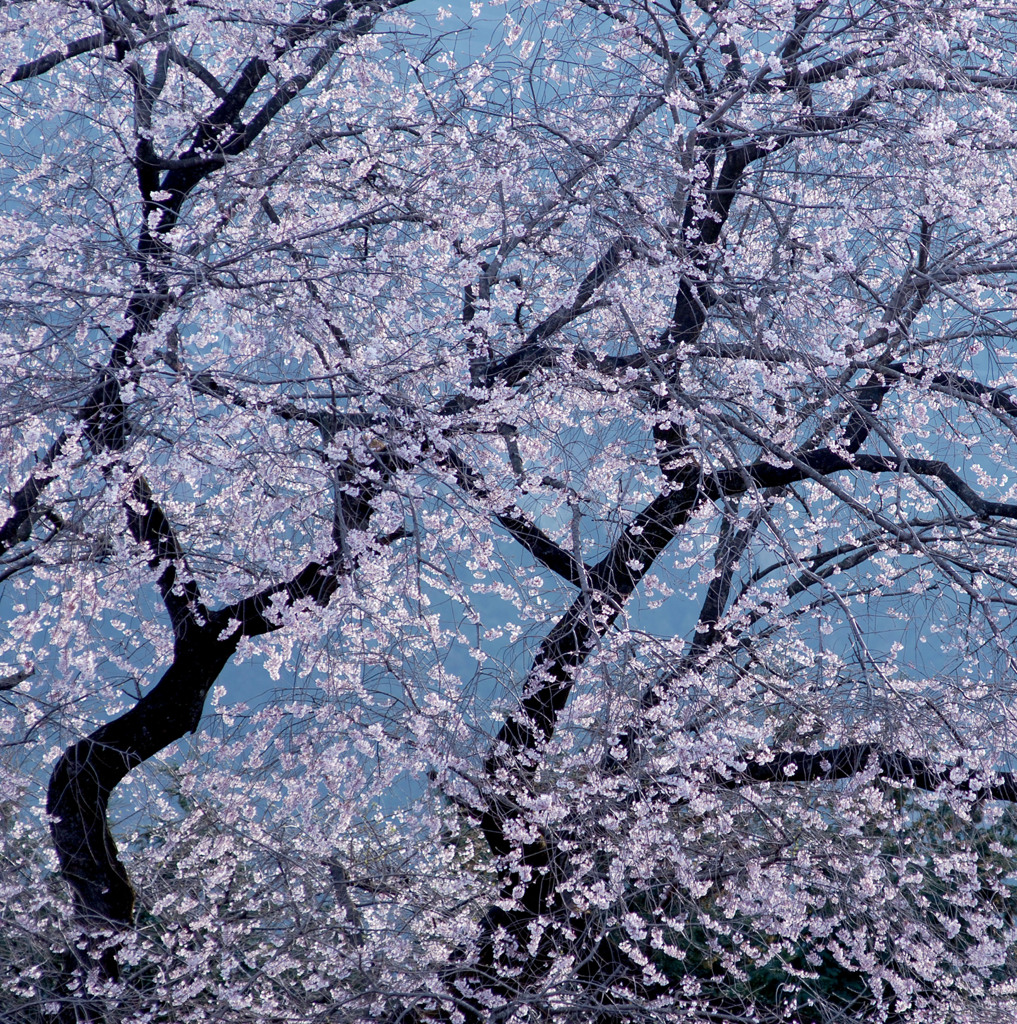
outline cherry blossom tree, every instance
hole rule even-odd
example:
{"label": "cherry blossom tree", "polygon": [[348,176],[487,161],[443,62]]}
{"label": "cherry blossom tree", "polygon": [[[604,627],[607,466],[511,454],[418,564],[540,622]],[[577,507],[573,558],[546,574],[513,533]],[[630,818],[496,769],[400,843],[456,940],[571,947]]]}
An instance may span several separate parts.
{"label": "cherry blossom tree", "polygon": [[11,1021],[544,1021],[963,1022],[1017,1020],[1016,779],[1011,773],[1017,520],[1015,367],[1017,14],[1009,5],[641,0],[423,6],[409,0],[219,3],[34,0],[10,8],[4,27],[0,381],[4,483],[0,538],[5,1003]]}

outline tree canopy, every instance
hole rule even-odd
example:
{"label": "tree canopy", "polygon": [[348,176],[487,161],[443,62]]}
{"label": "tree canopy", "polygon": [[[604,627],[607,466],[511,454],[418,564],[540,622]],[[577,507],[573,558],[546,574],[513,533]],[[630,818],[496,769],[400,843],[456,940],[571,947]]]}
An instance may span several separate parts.
{"label": "tree canopy", "polygon": [[8,7],[0,49],[0,614],[3,1018],[15,1022],[717,1022],[997,1022],[1017,1019],[1017,776],[1011,775],[1015,698],[1017,330],[1017,7],[882,0],[573,0],[426,5],[416,0],[254,1],[32,0]]}

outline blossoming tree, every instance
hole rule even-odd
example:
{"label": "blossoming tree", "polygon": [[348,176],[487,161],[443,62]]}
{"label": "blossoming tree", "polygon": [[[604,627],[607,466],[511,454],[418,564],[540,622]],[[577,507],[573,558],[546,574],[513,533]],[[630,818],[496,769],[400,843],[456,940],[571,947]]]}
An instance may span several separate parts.
{"label": "blossoming tree", "polygon": [[34,0],[11,8],[4,26],[0,383],[4,485],[0,537],[6,979],[3,1013],[11,1021],[963,1021],[1012,1019],[1017,971],[1011,774],[1017,592],[1013,287],[1017,284],[1015,15],[1006,4],[593,0],[429,6],[407,0],[223,3]]}

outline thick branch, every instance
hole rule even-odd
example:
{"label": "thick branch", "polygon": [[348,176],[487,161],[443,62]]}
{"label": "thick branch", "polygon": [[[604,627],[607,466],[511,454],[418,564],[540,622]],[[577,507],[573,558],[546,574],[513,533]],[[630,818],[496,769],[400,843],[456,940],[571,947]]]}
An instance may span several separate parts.
{"label": "thick branch", "polygon": [[566,703],[576,671],[585,659],[595,643],[612,625],[623,605],[655,560],[706,496],[696,467],[684,469],[684,478],[676,489],[656,498],[629,525],[604,559],[587,572],[591,596],[580,595],[556,624],[540,646],[526,684],[526,691],[517,712],[507,719],[497,737],[488,765],[489,772],[495,770],[507,748],[513,754],[535,746],[539,735],[546,739],[552,735],[558,715]]}
{"label": "thick branch", "polygon": [[502,726],[488,761],[488,771],[494,771],[507,752],[516,754],[536,746],[539,736],[548,739],[567,700],[576,672],[600,637],[611,627],[623,604],[676,533],[703,502],[742,494],[753,488],[774,488],[847,470],[875,473],[910,471],[939,478],[977,514],[1017,519],[1017,505],[988,501],[978,496],[947,464],[933,460],[903,460],[882,456],[847,456],[827,448],[788,457],[791,465],[783,467],[760,461],[746,467],[722,471],[700,479],[697,467],[686,468],[674,489],[656,498],[632,521],[606,557],[589,572],[593,601],[580,596],[552,629],[539,648],[518,710]]}
{"label": "thick branch", "polygon": [[87,919],[129,925],[133,912],[133,892],[105,816],[111,792],[129,771],[197,727],[208,691],[235,650],[240,635],[220,641],[217,630],[207,627],[189,629],[175,642],[173,662],[153,689],[127,712],[69,748],[58,761],[51,776],[46,807],[52,817],[51,830],[63,873],[73,889],[78,910]]}
{"label": "thick branch", "polygon": [[177,586],[177,569],[184,566],[184,557],[174,532],[161,508],[154,500],[148,482],[139,475],[134,482],[131,499],[126,504],[128,527],[136,541],[146,545],[153,554],[148,565],[153,569],[163,568],[158,580],[160,593],[171,619],[175,637],[180,636],[193,624],[195,611],[204,620],[207,614],[201,602],[196,582],[189,578],[181,586]]}
{"label": "thick branch", "polygon": [[978,495],[947,463],[937,460],[888,457],[884,456],[857,456],[854,461],[858,469],[873,473],[909,471],[913,473],[937,478],[951,491],[955,494],[977,515],[984,518],[993,517],[1017,519],[1017,505],[987,500]]}
{"label": "thick branch", "polygon": [[970,794],[975,798],[1017,802],[1017,778],[1010,772],[992,773],[987,779],[958,767],[949,768],[935,765],[922,758],[916,758],[898,751],[885,751],[872,744],[854,744],[810,753],[805,751],[777,753],[765,762],[748,761],[744,769],[731,769],[715,774],[715,781],[725,789],[764,783],[802,783],[840,780],[874,769],[877,777],[933,793],[943,787]]}
{"label": "thick branch", "polygon": [[53,443],[42,460],[40,466],[11,498],[13,513],[0,526],[0,555],[4,554],[18,543],[27,541],[31,535],[32,514],[39,499],[45,489],[54,478],[51,467],[62,451],[68,440],[67,432],[62,432]]}
{"label": "thick branch", "polygon": [[479,368],[477,375],[486,387],[492,387],[499,379],[511,387],[519,383],[535,369],[554,364],[556,353],[544,346],[544,342],[593,307],[589,305],[596,291],[616,274],[621,267],[623,254],[632,248],[632,240],[621,238],[616,240],[583,279],[572,302],[562,304],[530,331],[521,347],[509,355]]}
{"label": "thick branch", "polygon": [[[528,551],[544,566],[577,587],[582,585],[584,573],[588,575],[593,571],[590,567],[581,565],[571,553],[566,551],[531,521],[516,506],[506,511],[495,513],[496,520]],[[449,451],[444,458],[454,470],[458,484],[466,493],[483,500],[489,494],[477,475],[455,452]]]}
{"label": "thick branch", "polygon": [[65,61],[86,53],[105,47],[121,37],[109,27],[101,32],[75,40],[62,49],[53,50],[41,57],[18,66],[11,74],[0,71],[0,79],[12,83],[43,75]]}
{"label": "thick branch", "polygon": [[1003,390],[991,387],[969,379],[958,373],[922,369],[907,371],[903,363],[893,363],[880,368],[880,372],[909,380],[926,382],[931,389],[953,396],[976,399],[995,411],[1013,417],[1017,417],[1017,402]]}

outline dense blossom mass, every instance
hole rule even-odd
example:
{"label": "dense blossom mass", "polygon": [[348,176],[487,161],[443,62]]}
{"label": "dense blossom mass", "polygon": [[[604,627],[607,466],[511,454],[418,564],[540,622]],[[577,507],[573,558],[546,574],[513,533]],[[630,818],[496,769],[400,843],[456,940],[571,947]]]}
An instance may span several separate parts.
{"label": "dense blossom mass", "polygon": [[896,0],[327,0],[29,0],[6,7],[0,29],[0,1017],[11,1024],[316,1024],[610,1024],[1005,1024],[1017,1017],[1017,775],[1012,775],[1017,669],[1017,4]]}

